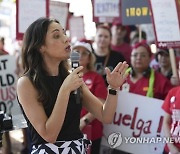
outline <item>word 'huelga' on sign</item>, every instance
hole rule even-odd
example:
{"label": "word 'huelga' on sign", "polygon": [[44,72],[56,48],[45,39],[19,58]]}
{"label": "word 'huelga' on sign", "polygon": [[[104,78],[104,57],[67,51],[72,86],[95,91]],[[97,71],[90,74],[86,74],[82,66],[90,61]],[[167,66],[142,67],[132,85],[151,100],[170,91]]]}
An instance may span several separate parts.
{"label": "word 'huelga' on sign", "polygon": [[138,16],[136,17],[143,16],[149,16],[150,15],[150,11],[148,7],[139,7],[137,8],[134,7],[130,8],[126,8],[126,16],[129,17],[133,17]]}
{"label": "word 'huelga' on sign", "polygon": [[[132,135],[134,137],[140,137],[142,133],[145,134],[149,134],[151,133],[151,129],[152,121],[151,119],[148,120],[138,119],[138,108],[137,106],[134,110],[133,114],[131,115],[132,114],[115,113],[113,123],[114,125],[118,125],[121,126],[121,125],[125,127],[129,127],[129,129],[133,130]],[[162,128],[162,123],[163,117],[160,117],[159,124],[158,128],[157,133],[160,133]]]}

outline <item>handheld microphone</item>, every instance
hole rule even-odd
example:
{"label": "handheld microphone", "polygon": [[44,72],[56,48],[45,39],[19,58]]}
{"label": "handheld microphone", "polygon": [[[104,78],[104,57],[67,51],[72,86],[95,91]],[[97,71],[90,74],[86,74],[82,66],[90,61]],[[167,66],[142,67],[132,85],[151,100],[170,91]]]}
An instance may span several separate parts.
{"label": "handheld microphone", "polygon": [[[79,67],[80,63],[79,65],[80,55],[78,52],[74,51],[73,50],[70,56],[71,62],[72,71],[78,67]],[[75,90],[74,93],[76,96],[76,103],[79,104],[80,104],[80,88],[79,88]]]}
{"label": "handheld microphone", "polygon": [[79,67],[80,54],[78,52],[74,51],[73,50],[70,56],[71,61],[71,65],[73,70],[77,68],[78,67]]}

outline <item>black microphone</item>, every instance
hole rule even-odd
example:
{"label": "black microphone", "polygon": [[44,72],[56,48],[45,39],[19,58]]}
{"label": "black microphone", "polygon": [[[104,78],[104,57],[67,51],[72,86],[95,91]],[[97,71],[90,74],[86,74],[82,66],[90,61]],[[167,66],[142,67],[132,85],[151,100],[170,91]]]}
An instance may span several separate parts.
{"label": "black microphone", "polygon": [[[79,65],[80,55],[78,52],[74,51],[73,50],[70,56],[71,62],[72,71],[78,67],[79,67],[80,63]],[[78,88],[78,89],[74,91],[74,93],[76,96],[76,104],[80,104],[80,88]]]}

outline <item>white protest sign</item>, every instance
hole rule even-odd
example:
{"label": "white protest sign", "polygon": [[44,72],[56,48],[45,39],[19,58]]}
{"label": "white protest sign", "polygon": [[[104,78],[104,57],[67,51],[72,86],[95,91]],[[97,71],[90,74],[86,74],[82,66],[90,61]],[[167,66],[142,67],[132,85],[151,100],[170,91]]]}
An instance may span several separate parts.
{"label": "white protest sign", "polygon": [[13,56],[7,55],[3,55],[5,56],[0,56],[0,110],[6,111],[4,112],[11,115],[12,115],[14,129],[22,128],[26,127],[26,123],[21,111],[20,107],[17,101],[16,89],[16,85],[17,77],[15,73],[16,68],[15,57]]}
{"label": "white protest sign", "polygon": [[94,16],[99,17],[118,17],[119,15],[119,0],[95,0],[94,3]]}
{"label": "white protest sign", "polygon": [[[113,123],[111,124],[104,125],[104,127],[103,131],[104,135],[102,138],[102,145],[108,147],[112,147],[111,143],[117,141],[119,137],[120,140],[121,138],[122,143],[119,142],[120,145],[117,147],[114,145],[119,143],[113,143],[115,148],[118,148],[116,149],[136,154],[158,154],[162,153],[164,147],[164,143],[160,141],[156,141],[155,143],[150,139],[153,139],[162,138],[163,134],[162,133],[162,124],[164,112],[161,108],[163,101],[161,100],[156,99],[130,93],[126,92],[119,92],[118,103],[117,109],[114,118]],[[140,141],[143,141],[143,139],[146,139],[144,143],[141,143]],[[140,140],[138,144],[136,139]],[[147,143],[145,142],[150,142],[151,140],[151,143]],[[114,138],[110,137],[114,136]],[[109,141],[108,139],[109,136]]]}
{"label": "white protest sign", "polygon": [[61,23],[62,27],[66,29],[66,25],[68,16],[69,9],[68,11],[68,3],[66,3],[55,1],[50,1],[49,12],[50,17],[52,17],[56,19]]}
{"label": "white protest sign", "polygon": [[18,13],[17,11],[18,19],[18,32],[20,33],[24,33],[29,25],[33,22],[40,17],[45,17],[47,16],[46,7],[47,0],[18,0]]}
{"label": "white protest sign", "polygon": [[178,17],[178,11],[176,5],[176,0],[165,0],[161,1],[157,0],[150,0],[153,20],[155,30],[156,38],[158,43],[158,47],[180,47],[180,23]]}
{"label": "white protest sign", "polygon": [[85,38],[84,31],[84,24],[83,17],[78,17],[72,16],[69,20],[69,27],[71,40],[78,40],[84,38]]}

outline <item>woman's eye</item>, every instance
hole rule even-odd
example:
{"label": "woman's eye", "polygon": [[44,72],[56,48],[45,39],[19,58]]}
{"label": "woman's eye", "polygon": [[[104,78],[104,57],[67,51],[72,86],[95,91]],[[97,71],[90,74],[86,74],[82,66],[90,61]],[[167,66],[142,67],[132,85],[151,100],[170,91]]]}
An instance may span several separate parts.
{"label": "woman's eye", "polygon": [[54,35],[54,38],[57,39],[61,36],[58,35]]}

